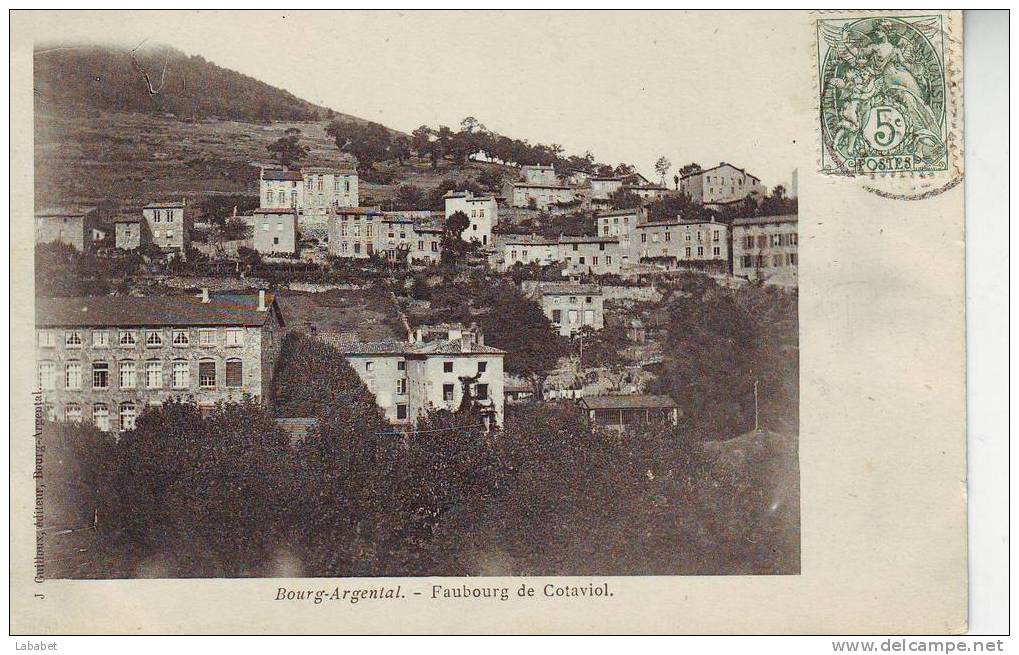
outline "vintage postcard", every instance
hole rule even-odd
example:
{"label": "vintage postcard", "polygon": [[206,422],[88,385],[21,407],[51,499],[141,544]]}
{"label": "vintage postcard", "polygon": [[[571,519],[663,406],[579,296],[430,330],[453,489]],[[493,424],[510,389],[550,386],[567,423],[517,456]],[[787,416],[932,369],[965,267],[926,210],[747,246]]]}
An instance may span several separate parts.
{"label": "vintage postcard", "polygon": [[16,11],[11,14],[12,301],[11,472],[11,630],[14,634],[631,633],[956,633],[967,626],[962,78],[962,14],[949,11],[710,12],[456,11],[427,12]]}

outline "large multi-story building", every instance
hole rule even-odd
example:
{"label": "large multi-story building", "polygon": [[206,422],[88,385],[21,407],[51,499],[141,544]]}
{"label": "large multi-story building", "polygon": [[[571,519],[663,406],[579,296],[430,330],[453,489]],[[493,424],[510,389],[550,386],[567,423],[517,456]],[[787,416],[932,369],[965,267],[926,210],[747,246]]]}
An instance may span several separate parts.
{"label": "large multi-story building", "polygon": [[798,284],[798,215],[765,216],[736,219],[732,223],[733,275],[752,280],[758,280],[777,285],[794,286]]}
{"label": "large multi-story building", "polygon": [[636,187],[652,187],[652,182],[638,172],[627,175],[594,176],[590,177],[590,196],[592,200],[607,200],[611,195],[625,186]]}
{"label": "large multi-story building", "polygon": [[358,207],[359,201],[358,176],[354,170],[337,170],[317,168],[306,168],[302,170],[291,170],[263,167],[260,173],[259,185],[260,207],[264,209],[277,209],[296,208],[300,213],[311,212],[323,213],[330,208]]}
{"label": "large multi-story building", "polygon": [[301,171],[304,183],[304,204],[302,209],[312,211],[316,210],[323,211],[331,207],[357,207],[359,203],[359,188],[357,171],[351,169],[343,170],[305,167]]}
{"label": "large multi-story building", "polygon": [[328,251],[331,256],[350,258],[368,258],[378,250],[378,236],[384,214],[377,208],[352,207],[336,209],[328,218]]}
{"label": "large multi-story building", "polygon": [[186,201],[172,202],[151,203],[144,206],[142,211],[152,243],[165,252],[183,252],[190,243],[190,227],[187,214]]}
{"label": "large multi-story building", "polygon": [[348,361],[373,394],[389,421],[398,425],[410,425],[422,414],[432,409],[456,410],[461,404],[465,387],[477,402],[490,427],[502,424],[504,405],[503,370],[504,351],[485,345],[482,336],[473,330],[446,330],[445,338],[426,339],[414,338],[407,341],[352,342],[336,344],[344,353]]}
{"label": "large multi-story building", "polygon": [[197,296],[102,296],[82,298],[41,298],[36,301],[36,355],[39,386],[45,410],[51,418],[70,421],[91,421],[102,430],[128,430],[146,405],[157,405],[176,397],[192,400],[205,409],[221,401],[236,401],[248,396],[262,402],[269,391],[281,344],[284,322],[273,293],[210,296],[207,291]]}
{"label": "large multi-story building", "polygon": [[559,253],[559,260],[565,264],[565,273],[582,274],[619,274],[622,269],[622,259],[624,255],[620,248],[620,242],[618,237],[590,236],[561,236],[558,241]]}
{"label": "large multi-story building", "polygon": [[385,213],[375,208],[338,208],[330,211],[328,218],[328,252],[333,257],[364,259],[376,253],[394,260],[406,257],[410,262],[427,263],[438,261],[441,255],[443,228],[432,223],[417,222],[411,215],[397,212]]}
{"label": "large multi-story building", "polygon": [[475,196],[471,191],[451,192],[445,193],[445,217],[448,221],[450,216],[456,212],[462,212],[468,217],[469,225],[462,235],[463,241],[476,241],[485,247],[492,243],[492,228],[498,224],[498,205],[494,196],[486,195]]}
{"label": "large multi-story building", "polygon": [[252,242],[254,250],[266,254],[293,254],[297,253],[298,237],[298,214],[296,209],[290,208],[282,209],[262,209],[254,210],[251,217],[252,233]]}
{"label": "large multi-story building", "polygon": [[666,258],[672,260],[675,266],[680,266],[688,262],[714,263],[716,268],[728,270],[729,250],[729,234],[727,225],[711,220],[684,220],[677,218],[673,220],[643,223],[636,226],[639,259],[653,259]]}
{"label": "large multi-story building", "polygon": [[762,198],[765,194],[765,189],[758,178],[737,167],[722,161],[717,167],[693,172],[683,176],[679,188],[695,202],[710,208],[740,201],[747,197]]}
{"label": "large multi-story building", "polygon": [[645,220],[646,215],[643,210],[635,208],[601,212],[595,215],[596,234],[605,237],[618,237],[621,256],[621,267],[626,268],[637,261],[639,253],[636,231],[638,224]]}
{"label": "large multi-story building", "polygon": [[506,271],[518,263],[525,265],[535,263],[542,266],[550,264],[558,260],[558,245],[557,240],[537,235],[515,234],[508,235],[503,242],[503,267]]}
{"label": "large multi-story building", "polygon": [[561,185],[554,183],[517,183],[513,185],[512,206],[520,208],[532,207],[543,210],[555,205],[574,203],[576,199],[575,189],[570,186]]}
{"label": "large multi-story building", "polygon": [[545,313],[562,336],[571,336],[586,326],[596,330],[604,328],[604,301],[601,286],[592,284],[581,284],[574,282],[567,283],[540,283],[535,289],[535,293]]}
{"label": "large multi-story building", "polygon": [[60,242],[68,244],[81,251],[91,250],[95,241],[96,230],[100,228],[102,221],[103,214],[97,207],[67,207],[63,208],[52,208],[35,211],[35,237],[36,243]]}

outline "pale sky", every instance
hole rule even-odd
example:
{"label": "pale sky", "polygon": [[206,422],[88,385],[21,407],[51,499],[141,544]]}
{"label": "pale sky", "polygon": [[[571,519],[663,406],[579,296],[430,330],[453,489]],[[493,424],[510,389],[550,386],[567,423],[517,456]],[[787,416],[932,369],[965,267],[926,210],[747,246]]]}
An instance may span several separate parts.
{"label": "pale sky", "polygon": [[[775,128],[773,120],[801,100],[802,75],[809,75],[809,34],[800,39],[783,38],[781,13],[575,12],[386,12],[375,13],[279,12],[144,12],[105,14],[99,12],[52,19],[47,41],[65,38],[136,44],[143,40],[170,45],[289,91],[307,100],[407,132],[422,124],[458,126],[462,118],[471,114],[494,131],[533,142],[560,143],[572,155],[590,149],[599,161],[632,163],[654,180],[653,162],[662,154],[673,162],[668,180],[684,164],[694,161],[707,168],[726,160],[760,177],[765,185],[788,184],[800,150],[792,134]],[[807,72],[788,74],[794,63]]]}

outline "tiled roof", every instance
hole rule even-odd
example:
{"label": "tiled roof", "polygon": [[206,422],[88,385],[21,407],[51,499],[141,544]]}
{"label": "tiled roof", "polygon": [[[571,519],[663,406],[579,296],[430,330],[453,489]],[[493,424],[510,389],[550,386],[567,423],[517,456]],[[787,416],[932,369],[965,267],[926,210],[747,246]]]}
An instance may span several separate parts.
{"label": "tiled roof", "polygon": [[182,209],[186,207],[184,202],[177,201],[175,202],[157,202],[146,204],[142,209],[154,209],[161,208],[178,209]]}
{"label": "tiled roof", "polygon": [[505,354],[506,351],[490,346],[473,343],[468,343],[461,339],[456,340],[443,340],[427,342],[422,344],[413,344],[413,354],[439,354],[443,355],[460,354]]}
{"label": "tiled roof", "polygon": [[676,218],[667,220],[641,223],[636,226],[639,229],[643,228],[691,225],[711,224],[724,226],[724,224],[708,219],[684,219]]}
{"label": "tiled roof", "polygon": [[488,346],[466,343],[460,339],[455,340],[439,340],[421,343],[412,343],[404,341],[392,340],[368,342],[355,341],[335,344],[345,355],[443,355],[466,354],[505,354],[502,350]]}
{"label": "tiled roof", "polygon": [[261,173],[261,179],[273,181],[303,181],[303,174],[299,171],[272,169],[263,169]]}
{"label": "tiled roof", "polygon": [[798,222],[798,214],[789,214],[785,215],[763,216],[733,219],[733,225],[748,225],[761,224],[784,223],[794,223]]}
{"label": "tiled roof", "polygon": [[505,245],[555,245],[556,241],[550,238],[531,234],[512,234],[506,236]]}
{"label": "tiled roof", "polygon": [[83,216],[92,211],[96,210],[96,207],[80,206],[72,206],[70,207],[53,207],[41,209],[35,212],[35,217],[76,217]]}
{"label": "tiled roof", "polygon": [[345,354],[350,355],[358,355],[362,354],[371,355],[375,354],[392,355],[410,354],[412,346],[409,342],[396,340],[381,341],[361,342],[362,341],[336,342],[333,344]]}
{"label": "tiled roof", "polygon": [[548,282],[541,283],[536,287],[539,293],[547,295],[566,295],[575,294],[579,295],[590,294],[596,295],[602,293],[602,289],[599,285],[591,284],[569,283],[557,283]]}
{"label": "tiled roof", "polygon": [[559,243],[618,243],[618,237],[594,236],[564,236],[559,236]]}
{"label": "tiled roof", "polygon": [[379,209],[375,207],[340,207],[335,209],[336,215],[383,215],[383,212]]}
{"label": "tiled roof", "polygon": [[527,188],[559,189],[574,189],[568,185],[550,184],[528,183],[524,182],[518,182],[513,184],[514,187]]}
{"label": "tiled roof", "polygon": [[325,175],[339,175],[343,176],[356,175],[356,170],[352,169],[338,169],[322,167],[304,167],[301,172],[306,174]]}
{"label": "tiled roof", "polygon": [[670,409],[677,408],[676,402],[667,396],[655,395],[635,395],[628,395],[586,396],[580,400],[581,404],[589,409]]}
{"label": "tiled roof", "polygon": [[760,178],[748,173],[746,170],[733,165],[727,162],[721,162],[718,166],[689,173],[680,177],[681,179],[685,179],[713,171],[726,166],[730,167],[751,178],[760,181]]}
{"label": "tiled roof", "polygon": [[[269,311],[258,311],[258,294],[211,295],[209,303],[202,303],[200,296],[109,296],[36,299],[36,326],[96,327],[199,326],[262,326],[269,316]],[[265,302],[283,323],[278,306],[274,304],[275,294],[266,293]]]}
{"label": "tiled roof", "polygon": [[631,209],[613,210],[612,211],[598,212],[595,216],[595,218],[618,216],[641,214],[641,210],[636,208]]}

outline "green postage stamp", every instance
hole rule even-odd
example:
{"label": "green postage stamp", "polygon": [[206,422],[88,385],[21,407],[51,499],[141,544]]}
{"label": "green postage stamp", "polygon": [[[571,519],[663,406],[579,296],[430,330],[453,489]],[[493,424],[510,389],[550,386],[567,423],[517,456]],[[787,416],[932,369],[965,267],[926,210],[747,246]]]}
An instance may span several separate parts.
{"label": "green postage stamp", "polygon": [[949,170],[949,121],[947,108],[946,33],[941,15],[858,17],[817,20],[817,43],[822,172],[846,175],[878,175],[890,173],[931,173]]}

